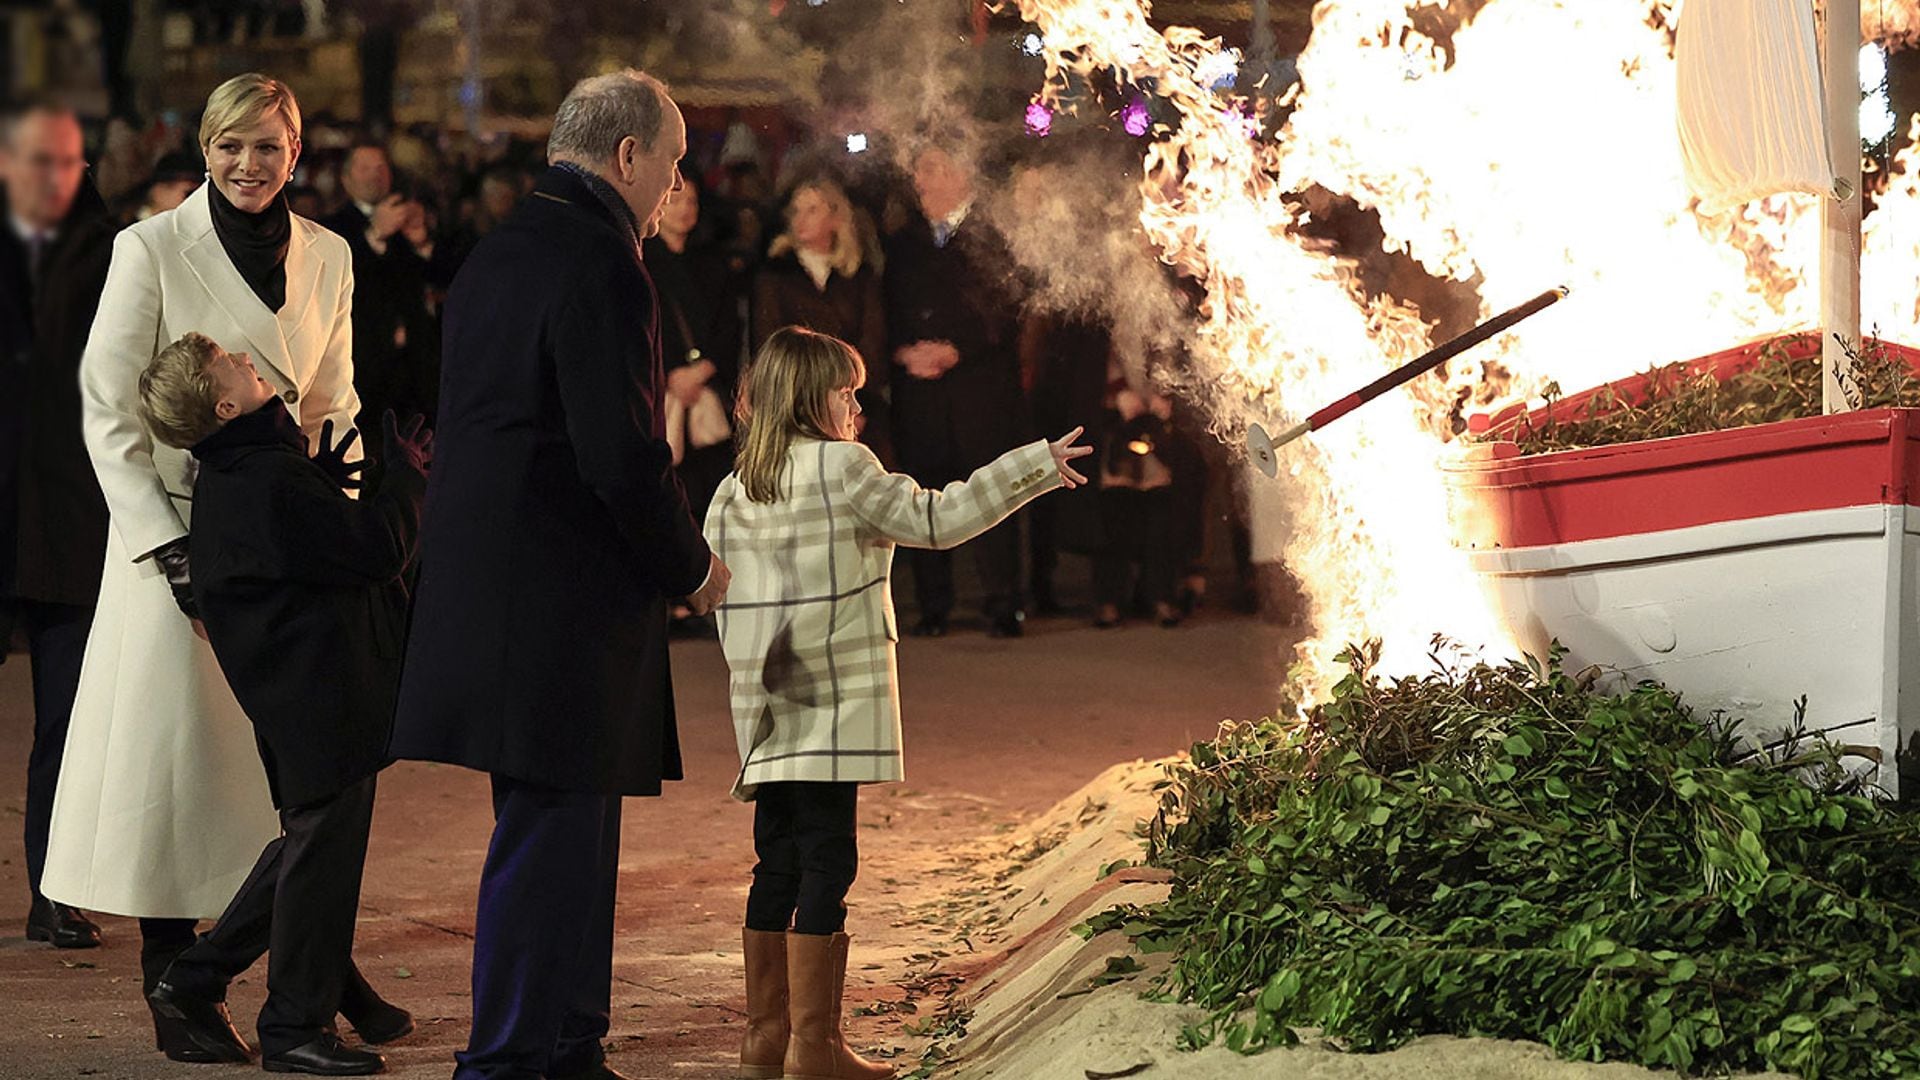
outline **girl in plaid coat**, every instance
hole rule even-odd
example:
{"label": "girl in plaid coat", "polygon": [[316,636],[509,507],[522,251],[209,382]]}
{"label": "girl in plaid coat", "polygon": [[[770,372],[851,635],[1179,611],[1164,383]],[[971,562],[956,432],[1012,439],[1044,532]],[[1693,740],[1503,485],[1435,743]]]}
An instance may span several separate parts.
{"label": "girl in plaid coat", "polygon": [[742,766],[733,794],[755,803],[756,864],[743,933],[749,1014],[739,1077],[844,1080],[894,1076],[892,1068],[860,1058],[846,1044],[839,1025],[848,947],[844,899],[858,869],[855,834],[857,785],[902,779],[895,615],[889,586],[895,545],[944,550],[983,533],[1040,493],[1086,482],[1068,463],[1093,451],[1073,444],[1081,430],[1012,450],[965,479],[933,492],[886,468],[856,437],[857,397],[866,376],[860,354],[837,338],[790,326],[771,335],[748,372],[738,406],[741,436],[735,472],[723,481],[706,516],[706,539],[733,574],[728,600],[717,609]]}

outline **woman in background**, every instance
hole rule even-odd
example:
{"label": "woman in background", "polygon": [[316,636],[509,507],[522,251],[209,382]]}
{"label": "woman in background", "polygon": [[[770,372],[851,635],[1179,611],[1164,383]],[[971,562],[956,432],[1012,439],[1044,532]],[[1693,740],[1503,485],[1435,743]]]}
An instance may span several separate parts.
{"label": "woman in background", "polygon": [[[796,184],[785,207],[786,230],[772,242],[754,283],[749,346],[756,353],[779,328],[795,325],[847,341],[864,357],[886,357],[887,336],[881,287],[882,261],[875,244],[868,243],[865,225],[840,184],[821,176]],[[863,411],[861,442],[884,449],[886,364],[876,364],[859,396]]]}

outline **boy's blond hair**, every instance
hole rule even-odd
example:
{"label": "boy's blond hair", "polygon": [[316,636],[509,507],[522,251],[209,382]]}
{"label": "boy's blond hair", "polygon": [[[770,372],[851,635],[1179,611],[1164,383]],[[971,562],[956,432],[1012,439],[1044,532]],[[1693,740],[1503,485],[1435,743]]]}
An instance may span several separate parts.
{"label": "boy's blond hair", "polygon": [[157,441],[178,449],[189,449],[224,426],[216,411],[220,393],[207,369],[217,355],[217,345],[204,335],[191,332],[161,350],[141,374],[138,381],[139,417]]}
{"label": "boy's blond hair", "polygon": [[299,105],[291,89],[278,80],[259,73],[247,73],[229,79],[214,90],[206,104],[199,133],[199,141],[203,155],[220,135],[235,129],[252,127],[268,116],[275,116],[286,124],[291,145],[298,146],[302,138],[302,118]]}
{"label": "boy's blond hair", "polygon": [[831,394],[848,387],[858,388],[865,382],[865,366],[857,350],[839,338],[791,325],[774,332],[761,348],[745,375],[735,412],[742,431],[736,456],[736,474],[750,501],[768,503],[780,498],[780,476],[794,437],[836,441],[841,437],[828,431],[828,401]]}

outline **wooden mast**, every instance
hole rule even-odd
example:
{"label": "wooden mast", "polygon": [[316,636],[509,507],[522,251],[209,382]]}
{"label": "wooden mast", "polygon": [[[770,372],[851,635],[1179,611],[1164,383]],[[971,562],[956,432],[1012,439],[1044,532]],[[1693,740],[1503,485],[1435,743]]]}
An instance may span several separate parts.
{"label": "wooden mast", "polygon": [[1822,352],[1824,365],[1823,410],[1828,414],[1860,407],[1858,384],[1836,334],[1857,347],[1861,340],[1860,257],[1862,218],[1859,53],[1862,44],[1859,0],[1825,0],[1824,88],[1831,166],[1835,174],[1835,194],[1822,200],[1822,236],[1820,266]]}

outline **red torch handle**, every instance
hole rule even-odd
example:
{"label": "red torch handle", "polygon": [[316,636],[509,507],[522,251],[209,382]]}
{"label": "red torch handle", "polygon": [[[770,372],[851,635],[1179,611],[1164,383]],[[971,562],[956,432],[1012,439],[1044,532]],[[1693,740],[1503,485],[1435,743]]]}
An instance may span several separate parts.
{"label": "red torch handle", "polygon": [[1312,414],[1305,423],[1309,430],[1317,430],[1365,403],[1435,368],[1468,349],[1491,338],[1564,298],[1569,292],[1564,286],[1547,291],[1434,348],[1416,359],[1395,369],[1354,393],[1348,395]]}

